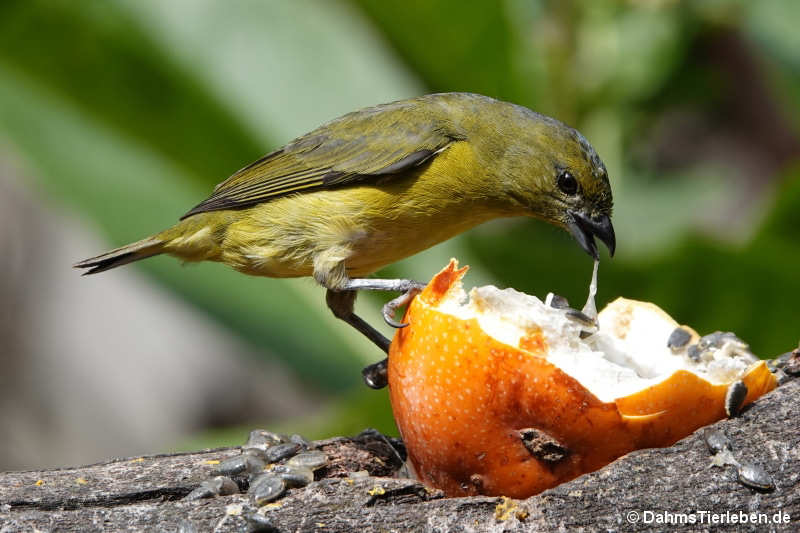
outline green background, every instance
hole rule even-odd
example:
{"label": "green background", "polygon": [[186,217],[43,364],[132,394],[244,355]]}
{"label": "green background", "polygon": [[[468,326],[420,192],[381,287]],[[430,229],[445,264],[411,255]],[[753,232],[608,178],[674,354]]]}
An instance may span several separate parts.
{"label": "green background", "polygon": [[[792,1],[455,1],[409,0],[193,1],[122,0],[98,2],[4,0],[0,5],[0,140],[31,165],[35,177],[30,186],[55,206],[78,213],[107,237],[109,248],[136,240],[170,225],[233,171],[327,120],[360,107],[431,92],[468,90],[525,105],[575,126],[587,136],[606,163],[614,190],[618,254],[600,265],[600,304],[620,295],[655,302],[680,321],[705,334],[718,329],[736,331],[760,357],[772,357],[795,346],[799,338],[800,190],[800,31],[800,3]],[[374,348],[327,312],[321,289],[306,281],[249,278],[212,263],[183,268],[172,258],[160,257],[137,264],[157,286],[196,306],[270,357],[281,358],[309,390],[325,398],[325,408],[309,419],[246,422],[305,432],[310,438],[356,432],[368,425],[394,433],[386,392],[367,391],[360,382],[360,367],[381,357]],[[542,296],[552,290],[578,303],[584,299],[592,262],[565,233],[530,220],[495,221],[380,273],[428,280],[453,255],[472,267],[466,285],[493,283]],[[242,433],[233,420],[208,429],[203,443],[238,443]],[[359,311],[375,324],[382,299],[368,296],[360,299]]]}

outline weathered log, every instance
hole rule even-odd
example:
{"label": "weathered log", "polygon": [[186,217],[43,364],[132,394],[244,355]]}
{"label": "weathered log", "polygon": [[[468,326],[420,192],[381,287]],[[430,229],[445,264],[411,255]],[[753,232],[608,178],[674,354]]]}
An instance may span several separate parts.
{"label": "weathered log", "polygon": [[[800,431],[797,418],[800,411],[800,380],[792,380],[756,402],[737,418],[720,422],[710,428],[723,430],[731,439],[736,459],[758,463],[771,475],[777,488],[760,492],[739,483],[733,466],[711,467],[711,455],[703,437],[706,427],[669,448],[641,450],[624,456],[607,467],[523,501],[486,497],[444,499],[439,491],[429,489],[410,479],[389,478],[400,466],[395,452],[384,437],[370,432],[354,438],[338,438],[312,443],[329,455],[330,465],[317,473],[318,480],[303,489],[291,489],[285,497],[258,510],[244,493],[189,502],[181,499],[213,472],[216,462],[241,452],[238,447],[121,459],[82,467],[0,474],[0,531],[194,531],[241,532],[254,530],[273,531],[629,531],[673,529],[675,523],[688,523],[687,530],[796,531],[800,528]],[[366,470],[370,477],[350,478],[348,472]]]}

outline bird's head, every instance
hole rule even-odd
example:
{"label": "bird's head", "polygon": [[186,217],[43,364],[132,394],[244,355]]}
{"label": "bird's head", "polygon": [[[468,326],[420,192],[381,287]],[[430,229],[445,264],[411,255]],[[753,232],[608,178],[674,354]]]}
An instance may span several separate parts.
{"label": "bird's head", "polygon": [[611,188],[605,166],[588,141],[577,131],[556,120],[525,110],[529,116],[524,120],[526,127],[520,129],[508,145],[503,158],[505,162],[503,172],[506,178],[507,193],[527,214],[568,230],[584,250],[596,259],[598,255],[595,236],[604,242],[613,256],[616,244],[615,235],[611,220],[613,202]]}

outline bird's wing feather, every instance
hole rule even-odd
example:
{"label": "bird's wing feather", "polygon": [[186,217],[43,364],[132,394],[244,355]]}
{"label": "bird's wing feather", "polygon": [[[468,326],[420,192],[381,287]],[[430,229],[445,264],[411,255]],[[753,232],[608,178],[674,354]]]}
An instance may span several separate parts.
{"label": "bird's wing feather", "polygon": [[288,194],[341,186],[392,175],[425,163],[461,136],[448,131],[429,116],[418,116],[420,111],[406,103],[394,103],[354,112],[333,121],[295,140],[237,172],[216,187],[211,196],[188,212],[183,218],[202,212],[251,206]]}

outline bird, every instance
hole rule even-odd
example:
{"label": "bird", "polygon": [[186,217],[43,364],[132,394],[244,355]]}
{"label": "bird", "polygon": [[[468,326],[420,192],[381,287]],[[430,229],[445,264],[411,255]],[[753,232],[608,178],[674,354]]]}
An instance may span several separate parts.
{"label": "bird", "polygon": [[[383,307],[385,321],[396,328],[405,326],[393,319],[395,310],[409,301],[424,285],[413,280],[368,277],[385,266],[415,254],[489,220],[506,217],[532,217],[567,230],[582,248],[597,261],[598,251],[594,237],[601,239],[613,257],[617,241],[611,219],[613,202],[608,173],[599,155],[581,133],[559,121],[519,105],[472,93],[436,93],[365,108],[341,116],[271,152],[220,182],[210,196],[185,213],[175,225],[144,239],[74,264],[86,274],[94,274],[160,254],[169,254],[187,262],[218,261],[248,275],[278,278],[311,276],[326,289],[326,303],[336,317],[350,324],[388,354],[389,340],[353,312],[356,295],[359,290],[395,291],[402,294]],[[364,369],[365,382],[376,388],[385,385],[386,360]]]}

